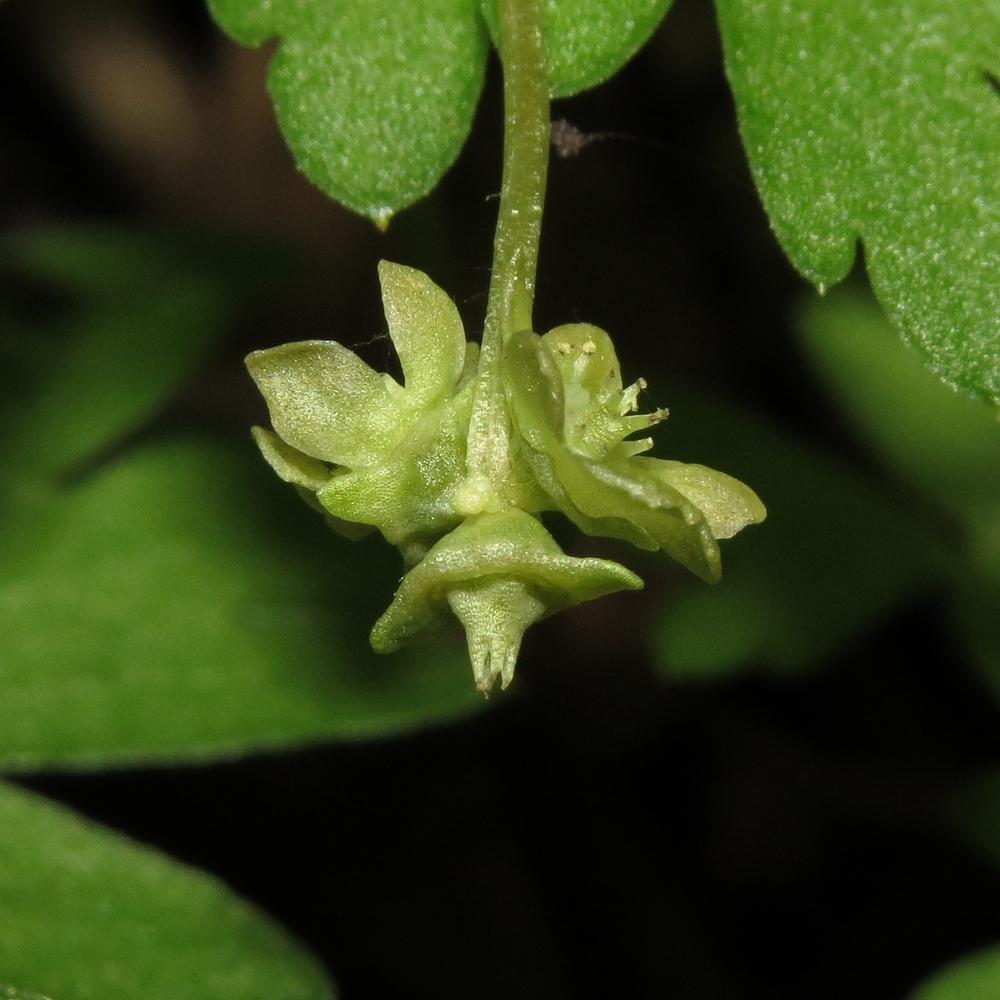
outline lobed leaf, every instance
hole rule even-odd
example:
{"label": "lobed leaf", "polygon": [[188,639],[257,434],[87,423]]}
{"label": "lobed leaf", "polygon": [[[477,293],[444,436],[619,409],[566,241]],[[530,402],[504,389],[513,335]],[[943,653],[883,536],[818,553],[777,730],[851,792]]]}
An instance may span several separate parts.
{"label": "lobed leaf", "polygon": [[797,269],[821,289],[842,280],[850,268],[861,238],[873,287],[895,326],[942,380],[1000,406],[1000,198],[995,177],[1000,148],[1000,8],[989,0],[912,0],[866,0],[851,5],[824,0],[716,0],[727,69],[752,170],[776,235]]}
{"label": "lobed leaf", "polygon": [[[331,1000],[334,991],[318,963],[277,926],[215,880],[79,818],[67,810],[10,785],[0,783],[0,968],[4,975],[58,1000],[283,1000]],[[34,994],[0,987],[0,996],[16,1000],[43,1000]]]}

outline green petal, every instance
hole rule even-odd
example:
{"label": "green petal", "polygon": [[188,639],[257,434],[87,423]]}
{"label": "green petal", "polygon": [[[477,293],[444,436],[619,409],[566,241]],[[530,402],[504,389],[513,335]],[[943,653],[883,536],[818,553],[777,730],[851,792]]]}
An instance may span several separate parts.
{"label": "green petal", "polygon": [[551,353],[567,387],[578,387],[586,393],[586,403],[605,401],[622,389],[622,384],[618,359],[610,336],[603,330],[590,324],[576,323],[556,327],[540,338]]}
{"label": "green petal", "polygon": [[383,260],[379,265],[383,304],[391,338],[398,354],[404,372],[406,392],[415,405],[426,406],[439,400],[455,387],[463,371],[466,353],[466,342],[463,325],[457,309],[447,294],[421,271]]}
{"label": "green petal", "polygon": [[401,435],[400,414],[386,387],[385,381],[350,350],[335,342],[305,341],[254,352],[245,360],[249,371],[267,401],[274,429],[286,443],[313,458],[350,467],[370,465],[394,446]]}
{"label": "green petal", "polygon": [[[379,652],[390,652],[417,638],[456,627],[456,613],[465,624],[478,685],[486,691],[497,675],[508,681],[521,635],[531,622],[578,603],[623,589],[640,589],[643,581],[622,566],[604,559],[567,557],[537,519],[517,508],[501,513],[471,517],[437,543],[404,579],[391,604],[372,630],[371,645]],[[506,581],[517,586],[493,586]]]}
{"label": "green petal", "polygon": [[635,464],[682,494],[702,512],[716,540],[731,538],[748,525],[762,522],[766,517],[766,510],[756,494],[742,482],[724,473],[700,465],[642,457],[633,459]]}

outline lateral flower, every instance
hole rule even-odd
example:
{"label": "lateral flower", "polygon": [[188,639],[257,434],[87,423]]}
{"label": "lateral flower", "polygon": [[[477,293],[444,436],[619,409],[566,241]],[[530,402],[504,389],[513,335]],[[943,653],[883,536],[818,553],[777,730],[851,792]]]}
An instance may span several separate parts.
{"label": "lateral flower", "polygon": [[535,517],[517,508],[500,513],[472,516],[438,542],[404,578],[390,606],[374,626],[370,641],[377,652],[392,652],[413,639],[453,629],[457,619],[464,626],[477,687],[487,693],[498,676],[504,689],[510,682],[524,631],[533,623],[564,608],[620,590],[642,588],[642,579],[615,562],[596,558],[568,557]]}
{"label": "lateral flower", "polygon": [[478,347],[466,341],[459,313],[450,298],[421,271],[384,261],[379,266],[386,320],[404,373],[403,386],[386,373],[377,373],[351,351],[335,341],[305,341],[252,353],[245,362],[268,404],[274,432],[255,427],[254,434],[262,453],[281,478],[297,486],[332,518],[334,526],[353,538],[373,526],[402,551],[408,564],[413,564],[440,535],[460,522],[449,497],[465,474],[465,445]]}
{"label": "lateral flower", "polygon": [[767,512],[753,491],[733,477],[702,466],[640,456],[654,444],[650,437],[629,441],[628,435],[645,430],[668,417],[665,409],[639,415],[637,397],[646,384],[642,379],[623,389],[616,352],[607,333],[589,324],[569,324],[539,336],[527,331],[516,333],[506,345],[505,370],[507,393],[523,445],[523,454],[554,508],[562,511],[587,534],[621,538],[645,549],[661,549],[710,583],[721,576],[721,563],[717,540],[731,537],[748,524],[762,522]]}

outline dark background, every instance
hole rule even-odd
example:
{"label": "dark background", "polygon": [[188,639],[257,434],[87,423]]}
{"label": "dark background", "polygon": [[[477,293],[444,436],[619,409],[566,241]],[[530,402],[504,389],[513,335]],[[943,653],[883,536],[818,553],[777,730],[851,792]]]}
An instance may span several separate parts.
{"label": "dark background", "polygon": [[[1000,760],[1000,720],[953,649],[932,596],[902,610],[802,679],[780,681],[746,678],[719,685],[672,685],[655,676],[648,652],[649,615],[673,577],[666,570],[643,595],[619,595],[551,619],[529,632],[514,686],[472,721],[387,741],[333,746],[217,766],[33,778],[27,784],[218,876],[284,923],[325,961],[347,1000],[656,997],[740,1000],[902,999],[922,977],[953,957],[1000,938],[1000,875],[950,831],[946,803],[967,777]],[[289,340],[337,335],[384,366],[388,354],[374,271],[380,256],[423,268],[455,296],[471,329],[482,323],[499,174],[501,122],[498,74],[492,65],[477,124],[465,151],[434,196],[397,217],[386,236],[327,200],[298,176],[274,129],[262,84],[267,53],[245,53],[219,38],[198,0],[6,0],[0,10],[0,209],[4,230],[97,218],[207,232],[234,231],[294,248],[309,265],[233,333],[227,349],[174,404],[174,418],[240,428],[267,419],[240,362],[247,350]],[[743,158],[710,7],[704,0],[679,0],[656,38],[614,81],[553,109],[594,139],[576,157],[553,160],[539,280],[537,328],[581,319],[613,333],[627,373],[662,372],[753,406],[831,450],[863,462],[788,331],[789,310],[807,292],[769,232]]]}

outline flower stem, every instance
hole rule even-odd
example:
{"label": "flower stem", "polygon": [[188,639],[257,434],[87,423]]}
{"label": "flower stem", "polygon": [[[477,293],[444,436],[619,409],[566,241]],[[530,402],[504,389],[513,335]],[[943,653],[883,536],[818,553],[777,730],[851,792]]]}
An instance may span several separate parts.
{"label": "flower stem", "polygon": [[501,376],[501,358],[504,344],[514,332],[533,327],[531,318],[549,153],[550,127],[548,84],[540,19],[540,0],[499,0],[499,49],[503,69],[505,121],[503,173],[490,288],[468,443],[469,481],[460,502],[466,514],[505,507],[504,486],[508,482],[510,429]]}
{"label": "flower stem", "polygon": [[550,124],[548,85],[538,0],[499,0],[500,22],[500,51],[504,77],[505,128],[503,176],[484,341],[492,335],[505,341],[514,331],[531,328],[531,314],[549,156]]}

